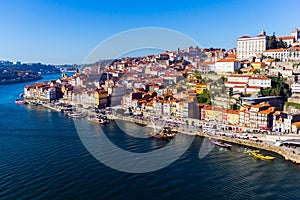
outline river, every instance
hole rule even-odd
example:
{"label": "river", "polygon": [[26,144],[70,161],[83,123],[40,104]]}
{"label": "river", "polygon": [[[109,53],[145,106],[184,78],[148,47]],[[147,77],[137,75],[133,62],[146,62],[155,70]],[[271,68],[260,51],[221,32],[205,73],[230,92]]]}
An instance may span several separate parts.
{"label": "river", "polygon": [[[0,199],[297,199],[300,195],[299,185],[300,181],[300,167],[285,160],[277,154],[268,153],[277,157],[271,162],[256,159],[241,152],[245,148],[234,144],[232,150],[228,150],[215,146],[208,155],[200,159],[198,153],[204,139],[196,136],[191,145],[181,157],[166,167],[149,173],[126,173],[107,167],[90,154],[83,144],[77,132],[74,120],[61,113],[54,112],[38,106],[17,105],[13,102],[23,92],[23,87],[30,83],[20,83],[0,86],[0,148]],[[150,138],[137,139],[124,133],[115,122],[111,120],[111,123],[104,127],[109,138],[119,147],[129,151],[142,152],[164,148],[168,143]],[[60,75],[47,75],[44,79],[58,78]],[[128,122],[130,128],[134,132],[137,125]],[[115,157],[117,161],[123,157]],[[134,167],[135,163],[128,163]]]}

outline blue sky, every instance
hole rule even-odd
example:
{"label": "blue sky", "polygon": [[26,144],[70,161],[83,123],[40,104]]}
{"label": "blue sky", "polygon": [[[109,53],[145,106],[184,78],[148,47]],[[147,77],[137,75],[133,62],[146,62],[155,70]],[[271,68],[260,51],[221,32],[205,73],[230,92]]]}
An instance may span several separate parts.
{"label": "blue sky", "polygon": [[82,63],[84,59],[93,48],[111,36],[130,29],[145,27],[158,27],[172,29],[183,33],[194,39],[203,47],[214,47],[231,48],[236,46],[236,39],[242,35],[258,35],[263,27],[268,34],[276,33],[276,35],[289,35],[295,26],[300,27],[299,21],[300,17],[298,0],[280,1],[264,1],[254,0],[250,1],[228,0],[204,0],[178,1],[174,0],[154,1],[120,1],[112,0],[106,1],[52,0],[29,0],[25,1],[5,0],[0,2],[0,59],[5,60],[28,62],[38,62],[58,64],[69,63]]}

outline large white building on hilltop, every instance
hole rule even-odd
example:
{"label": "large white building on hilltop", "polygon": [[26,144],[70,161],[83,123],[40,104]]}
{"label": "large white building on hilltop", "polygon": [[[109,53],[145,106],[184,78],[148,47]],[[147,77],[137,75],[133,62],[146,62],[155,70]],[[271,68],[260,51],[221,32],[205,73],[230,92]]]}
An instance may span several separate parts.
{"label": "large white building on hilltop", "polygon": [[[262,30],[262,32],[257,36],[253,37],[247,36],[243,36],[237,39],[237,59],[241,60],[245,60],[258,55],[260,55],[267,50],[267,45],[269,38],[266,34],[264,30]],[[290,36],[280,36],[275,38],[278,40],[282,39],[282,41],[286,43],[288,47],[297,46],[295,45],[300,45],[300,32],[296,27],[292,32]],[[283,51],[282,52],[280,51],[282,55],[279,56],[281,57],[286,55],[283,55],[288,53]]]}
{"label": "large white building on hilltop", "polygon": [[262,30],[262,32],[257,36],[253,37],[247,36],[243,36],[237,39],[237,59],[243,60],[244,59],[248,59],[252,57],[262,53],[266,50],[267,44],[267,42],[269,38],[266,34],[264,30]]}

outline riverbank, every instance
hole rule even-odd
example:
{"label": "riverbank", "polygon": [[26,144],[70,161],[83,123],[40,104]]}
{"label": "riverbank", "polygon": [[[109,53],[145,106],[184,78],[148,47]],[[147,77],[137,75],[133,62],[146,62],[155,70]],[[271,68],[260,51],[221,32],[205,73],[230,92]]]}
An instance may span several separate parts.
{"label": "riverbank", "polygon": [[[200,136],[201,137],[206,137],[231,143],[245,146],[253,148],[260,149],[276,153],[280,155],[285,159],[297,164],[300,164],[300,155],[294,153],[289,150],[284,148],[284,147],[275,146],[275,143],[271,143],[267,141],[262,140],[262,142],[253,141],[244,139],[234,138],[225,136],[215,135],[211,135],[204,133],[200,131],[197,131],[193,132],[187,128],[185,129],[179,129],[179,132],[183,134]],[[143,125],[145,125],[153,128],[152,124],[151,123],[144,120],[138,119],[133,119],[129,117],[120,117],[112,115],[108,115],[108,118],[112,120],[119,119],[117,120],[122,120],[137,123]]]}
{"label": "riverbank", "polygon": [[227,136],[222,136],[208,135],[204,133],[199,133],[196,135],[203,137],[209,137],[215,139],[221,140],[223,141],[232,143],[245,146],[268,151],[276,153],[280,155],[285,159],[297,164],[300,164],[300,155],[298,155],[282,147],[275,146],[275,144],[268,143],[264,142],[258,142],[247,140],[235,138],[225,137]]}
{"label": "riverbank", "polygon": [[[220,140],[231,143],[245,146],[264,150],[276,153],[280,155],[287,160],[300,165],[300,155],[291,150],[284,147],[275,146],[275,143],[268,140],[264,136],[258,137],[262,142],[248,140],[248,139],[233,138],[233,137],[214,134],[208,134],[203,132],[198,128],[193,127],[189,127],[185,125],[181,125],[183,126],[179,126],[178,131],[183,134],[189,135],[193,135],[203,137],[214,138],[212,139]],[[109,114],[106,116],[111,120],[121,120],[129,122],[135,123],[153,128],[153,124],[149,121],[142,118],[136,118],[128,116],[120,116]],[[43,104],[42,106],[46,108],[58,112],[62,110],[49,104]],[[90,115],[97,115],[89,110],[86,110],[85,114]],[[162,124],[157,123],[155,125],[157,129],[161,128]]]}
{"label": "riverbank", "polygon": [[14,79],[7,79],[0,81],[0,85],[12,84],[19,83],[23,83],[35,81],[43,79],[43,77],[39,76],[38,77],[22,78],[19,77]]}

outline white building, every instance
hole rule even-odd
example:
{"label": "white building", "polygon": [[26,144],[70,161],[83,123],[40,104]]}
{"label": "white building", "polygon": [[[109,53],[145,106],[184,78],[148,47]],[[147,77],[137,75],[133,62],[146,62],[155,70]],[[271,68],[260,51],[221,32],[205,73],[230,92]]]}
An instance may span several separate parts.
{"label": "white building", "polygon": [[261,54],[265,51],[267,46],[267,42],[269,38],[266,34],[264,30],[262,30],[262,32],[257,36],[253,37],[247,36],[243,36],[237,39],[237,59],[248,59],[252,57],[258,55],[256,54]]}
{"label": "white building", "polygon": [[225,82],[225,87],[229,87],[233,88],[237,85],[236,90],[241,90],[247,85],[248,81],[248,79],[251,77],[247,75],[235,74],[233,74],[227,77],[227,82]]}
{"label": "white building", "polygon": [[230,82],[241,82],[245,83],[245,82],[247,83],[249,78],[251,77],[249,75],[235,74],[231,74],[233,75],[229,75],[227,78],[227,81]]}
{"label": "white building", "polygon": [[233,88],[233,92],[236,92],[248,94],[254,93],[256,94],[260,92],[261,87],[257,86],[250,86],[244,85],[246,86],[234,86]]}
{"label": "white building", "polygon": [[295,83],[291,84],[291,89],[293,94],[296,93],[296,94],[300,94],[300,83]]}
{"label": "white building", "polygon": [[239,60],[232,58],[226,58],[218,60],[215,64],[215,72],[217,73],[228,72],[233,73],[235,70],[240,68],[241,66],[241,62]]}
{"label": "white building", "polygon": [[263,88],[270,87],[271,87],[271,79],[266,77],[250,77],[248,80],[248,85],[251,86],[258,86]]}
{"label": "white building", "polygon": [[[248,59],[259,54],[265,53],[263,54],[266,56],[270,56],[274,58],[283,59],[285,59],[281,61],[287,61],[288,59],[292,59],[292,61],[295,56],[295,58],[300,60],[300,58],[296,51],[296,55],[291,55],[290,51],[286,49],[275,50],[269,49],[271,50],[267,50],[267,43],[269,39],[269,35],[268,37],[263,29],[262,32],[257,36],[253,37],[247,36],[243,36],[237,39],[237,58],[241,60],[242,59]],[[290,36],[280,36],[275,38],[278,40],[282,39],[282,41],[286,43],[288,47],[290,47],[295,46],[300,44],[300,34],[299,29],[295,28]],[[294,49],[293,52],[295,51]]]}
{"label": "white building", "polygon": [[277,37],[275,38],[279,41],[281,38],[282,40],[282,41],[286,43],[288,47],[293,45],[295,41],[295,37],[292,35],[290,36],[283,36]]}
{"label": "white building", "polygon": [[266,57],[270,57],[274,59],[278,59],[282,61],[287,61],[300,60],[300,47],[290,47],[292,48],[288,48],[272,49],[267,50],[262,54]]}
{"label": "white building", "polygon": [[295,27],[290,36],[283,36],[277,37],[277,40],[283,39],[281,40],[286,43],[288,47],[292,46],[299,45],[300,33],[300,31],[296,28]]}

